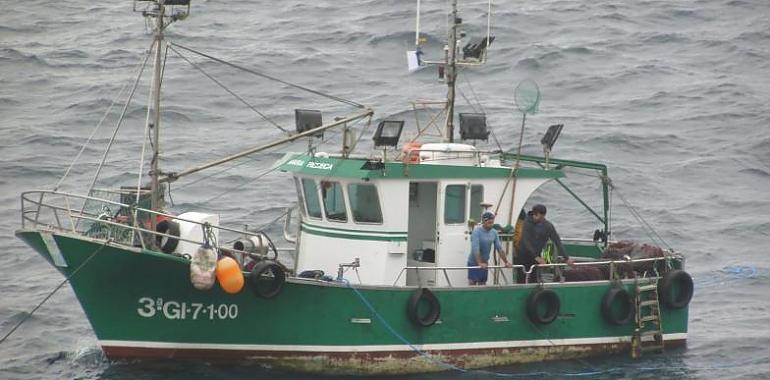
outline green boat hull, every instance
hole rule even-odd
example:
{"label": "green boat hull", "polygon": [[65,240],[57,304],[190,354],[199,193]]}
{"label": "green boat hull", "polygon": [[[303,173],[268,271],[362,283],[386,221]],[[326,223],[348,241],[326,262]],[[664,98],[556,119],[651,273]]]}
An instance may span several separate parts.
{"label": "green boat hull", "polygon": [[[416,288],[359,286],[342,283],[290,278],[276,297],[266,299],[255,295],[247,285],[239,294],[227,294],[217,285],[206,291],[197,290],[190,283],[189,261],[181,258],[78,236],[21,229],[16,234],[67,277],[106,355],[111,359],[166,359],[171,358],[250,363],[313,373],[402,374],[445,370],[455,366],[467,369],[549,360],[569,359],[630,351],[635,325],[633,321],[619,325],[607,321],[602,312],[602,298],[615,284],[608,281],[431,289],[440,305],[440,318],[433,326],[423,327],[412,322],[407,313],[407,306]],[[553,290],[560,300],[560,310],[555,320],[547,324],[533,323],[527,315],[527,297],[542,287]],[[661,306],[663,338],[667,347],[684,344],[687,336],[688,307],[676,309]],[[635,288],[634,280],[625,280],[620,284],[631,293]]]}

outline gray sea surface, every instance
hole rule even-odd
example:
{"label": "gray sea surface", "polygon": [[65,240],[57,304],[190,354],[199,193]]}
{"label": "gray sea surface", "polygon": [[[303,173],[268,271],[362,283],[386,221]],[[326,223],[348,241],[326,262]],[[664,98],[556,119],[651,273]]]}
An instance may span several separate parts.
{"label": "gray sea surface", "polygon": [[[458,111],[485,111],[503,150],[516,145],[521,117],[513,100],[517,83],[528,78],[538,82],[542,96],[539,112],[527,118],[524,153],[541,154],[539,139],[549,124],[565,123],[553,157],[606,163],[617,190],[613,199],[613,238],[648,241],[649,236],[623,203],[621,196],[651,225],[667,245],[684,254],[697,289],[690,307],[688,347],[632,360],[625,354],[602,358],[412,376],[416,379],[569,378],[613,379],[622,378],[770,379],[770,129],[770,4],[767,0],[585,1],[545,0],[508,0],[493,5],[492,44],[487,65],[462,71]],[[125,95],[151,42],[147,26],[130,1],[97,2],[81,0],[0,2],[0,247],[0,335],[4,335],[62,282],[62,276],[12,234],[20,225],[20,192],[54,187],[107,111],[103,124],[59,189],[74,192],[86,190],[114,128],[124,100],[108,110],[119,94]],[[404,52],[414,44],[415,3],[402,0],[319,1],[193,0],[192,16],[167,30],[169,40],[247,68],[374,107],[377,120],[387,117],[409,118],[414,99],[441,99],[446,93],[433,67],[408,74]],[[217,366],[184,362],[107,362],[72,291],[65,284],[0,346],[0,379],[314,379],[318,377],[252,367]],[[216,159],[281,136],[283,132],[223,90],[172,50],[165,68],[161,148],[163,168],[173,171]],[[271,163],[285,152],[307,150],[306,142],[299,142],[179,181],[172,186],[173,210],[216,212],[231,224],[257,226],[274,220],[295,199],[288,175],[268,172]],[[294,108],[323,109],[325,120],[353,111],[351,107],[209,61],[179,48],[178,52],[220,81],[279,126],[292,130]],[[136,186],[150,74],[145,72],[97,185],[101,187]],[[595,227],[567,205],[557,187],[546,187],[537,198],[549,203],[549,218],[565,236],[588,238]],[[445,1],[423,1],[423,24],[427,55],[440,58],[445,27]],[[479,38],[486,32],[486,2],[461,3],[461,14],[468,36]],[[372,129],[358,123],[362,151],[370,150]],[[280,227],[268,228],[277,237]]]}

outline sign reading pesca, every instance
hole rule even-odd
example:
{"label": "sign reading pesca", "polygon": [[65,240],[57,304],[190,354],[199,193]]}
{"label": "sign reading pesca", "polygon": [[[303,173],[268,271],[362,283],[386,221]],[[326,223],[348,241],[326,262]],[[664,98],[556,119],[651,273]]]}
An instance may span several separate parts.
{"label": "sign reading pesca", "polygon": [[308,168],[326,170],[330,170],[333,168],[333,164],[329,163],[315,162],[312,161],[307,163],[306,167]]}

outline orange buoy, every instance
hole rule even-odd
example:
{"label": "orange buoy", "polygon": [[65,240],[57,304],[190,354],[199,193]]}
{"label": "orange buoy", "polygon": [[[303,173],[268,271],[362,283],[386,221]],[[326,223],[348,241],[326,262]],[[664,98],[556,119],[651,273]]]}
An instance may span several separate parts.
{"label": "orange buoy", "polygon": [[402,149],[403,154],[404,152],[404,157],[403,162],[409,164],[419,164],[420,160],[419,154],[422,143],[413,142],[405,143]]}
{"label": "orange buoy", "polygon": [[234,294],[240,292],[244,285],[244,277],[239,265],[232,257],[224,257],[218,261],[216,267],[216,277],[222,289],[229,294]]}

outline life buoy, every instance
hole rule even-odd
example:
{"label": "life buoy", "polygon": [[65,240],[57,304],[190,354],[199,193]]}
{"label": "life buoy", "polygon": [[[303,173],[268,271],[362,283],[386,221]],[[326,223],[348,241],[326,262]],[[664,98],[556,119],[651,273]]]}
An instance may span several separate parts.
{"label": "life buoy", "polygon": [[286,276],[283,267],[277,263],[271,260],[263,260],[256,264],[250,274],[249,279],[249,283],[252,290],[257,296],[268,299],[276,296],[282,290]]}
{"label": "life buoy", "polygon": [[538,324],[551,324],[557,317],[560,310],[560,300],[558,296],[553,290],[541,288],[537,288],[529,296],[527,300],[527,314],[531,322]]}
{"label": "life buoy", "polygon": [[[179,240],[176,238],[169,238],[171,237],[156,235],[156,245],[160,248],[162,252],[169,254],[173,253],[179,244]],[[156,228],[156,232],[177,237],[180,237],[180,228],[178,223],[168,220],[164,220],[157,223]]]}
{"label": "life buoy", "polygon": [[664,304],[670,308],[675,309],[679,309],[688,305],[694,293],[694,287],[692,277],[686,272],[682,270],[673,270],[666,273],[661,280],[661,298]]}
{"label": "life buoy", "polygon": [[[407,306],[407,313],[410,320],[417,325],[421,327],[428,327],[436,323],[440,316],[440,304],[433,292],[426,288],[420,288],[411,293]],[[421,312],[420,305],[424,302],[427,303],[428,311]]]}
{"label": "life buoy", "polygon": [[[611,324],[621,326],[629,323],[634,317],[635,309],[632,298],[628,291],[624,288],[618,287],[611,287],[605,294],[602,300],[601,309],[602,314],[605,320]],[[619,305],[619,311],[617,305]]]}

